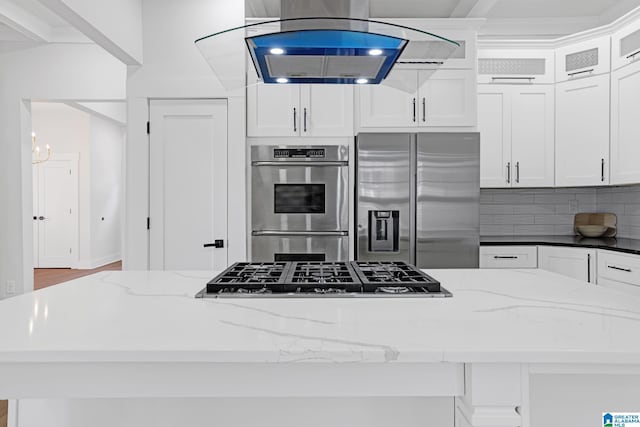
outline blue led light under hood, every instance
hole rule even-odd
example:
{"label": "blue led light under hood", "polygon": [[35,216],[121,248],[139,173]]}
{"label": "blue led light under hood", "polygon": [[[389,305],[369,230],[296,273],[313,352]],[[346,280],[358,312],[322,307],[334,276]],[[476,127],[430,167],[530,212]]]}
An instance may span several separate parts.
{"label": "blue led light under hood", "polygon": [[407,40],[400,38],[374,33],[346,30],[318,29],[280,32],[250,37],[245,39],[255,65],[264,83],[291,83],[329,83],[354,84],[358,81],[374,84],[380,83],[387,75],[407,44]]}

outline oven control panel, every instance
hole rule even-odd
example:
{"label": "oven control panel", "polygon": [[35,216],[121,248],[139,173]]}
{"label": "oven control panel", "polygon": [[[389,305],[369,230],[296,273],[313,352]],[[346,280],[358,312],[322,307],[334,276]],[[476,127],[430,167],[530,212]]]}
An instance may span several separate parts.
{"label": "oven control panel", "polygon": [[325,148],[276,148],[273,151],[273,156],[275,159],[298,158],[325,158]]}

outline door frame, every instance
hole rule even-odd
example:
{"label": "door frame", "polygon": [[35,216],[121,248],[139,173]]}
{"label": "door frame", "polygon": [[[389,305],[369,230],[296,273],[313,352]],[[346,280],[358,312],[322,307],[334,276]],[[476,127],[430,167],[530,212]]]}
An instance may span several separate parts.
{"label": "door frame", "polygon": [[[73,190],[72,195],[72,223],[73,225],[71,246],[72,254],[70,261],[70,268],[77,268],[79,264],[79,182],[78,178],[79,164],[79,153],[52,153],[49,161],[69,161],[71,166],[72,186]],[[38,260],[40,247],[39,238],[39,231],[38,233],[38,243],[36,247],[35,242],[36,240],[34,235],[34,246],[33,250],[34,254],[38,251]],[[40,170],[38,169],[38,183],[32,182],[32,192],[35,193],[36,183],[39,188],[39,178]],[[38,168],[47,162],[44,162],[40,164],[31,166]],[[37,199],[39,204],[40,197]],[[34,265],[33,268],[39,268]],[[34,212],[36,207],[34,206]]]}

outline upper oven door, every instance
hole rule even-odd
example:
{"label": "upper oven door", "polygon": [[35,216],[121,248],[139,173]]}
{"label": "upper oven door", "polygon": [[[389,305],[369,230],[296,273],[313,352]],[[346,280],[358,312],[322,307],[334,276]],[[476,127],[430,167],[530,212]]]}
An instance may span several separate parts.
{"label": "upper oven door", "polygon": [[275,230],[290,231],[343,231],[348,229],[348,170],[347,166],[329,162],[259,162],[252,164],[252,230],[257,231]]}

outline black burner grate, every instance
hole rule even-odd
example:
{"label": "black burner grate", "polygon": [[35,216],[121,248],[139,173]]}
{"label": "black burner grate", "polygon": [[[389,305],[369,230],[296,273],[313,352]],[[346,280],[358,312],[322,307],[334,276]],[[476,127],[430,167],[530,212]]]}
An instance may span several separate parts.
{"label": "black burner grate", "polygon": [[329,293],[333,292],[340,293],[340,291],[357,292],[361,290],[361,283],[349,262],[317,262],[309,261],[307,262],[293,262],[287,277],[285,287],[287,291],[294,292],[298,290],[308,292]]}
{"label": "black burner grate", "polygon": [[400,261],[354,261],[353,264],[354,269],[360,278],[363,284],[364,292],[392,293],[404,293],[402,288],[407,288],[411,291],[418,292],[440,292],[440,283],[436,280],[413,266]]}
{"label": "black burner grate", "polygon": [[223,272],[207,283],[207,293],[228,292],[232,289],[238,289],[255,292],[263,288],[268,288],[274,291],[282,290],[282,286],[285,280],[289,264],[285,262],[242,262],[234,264]]}

